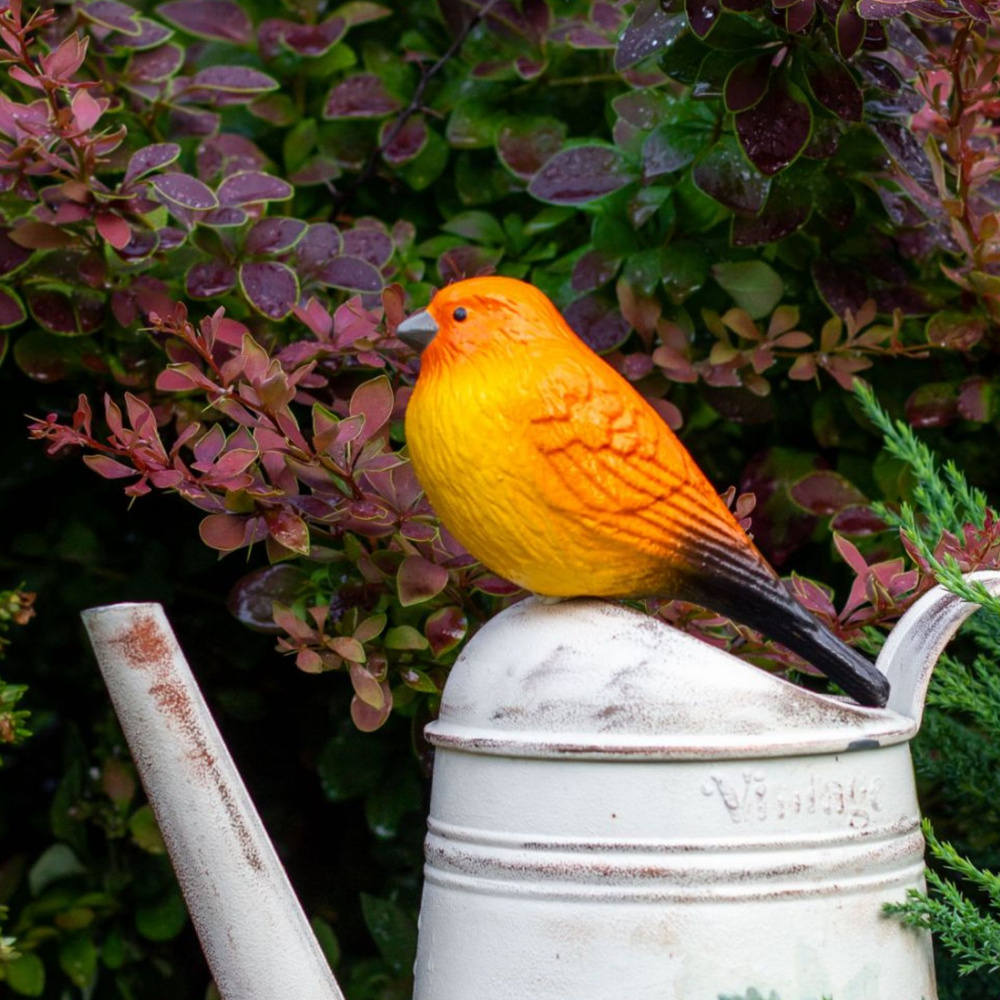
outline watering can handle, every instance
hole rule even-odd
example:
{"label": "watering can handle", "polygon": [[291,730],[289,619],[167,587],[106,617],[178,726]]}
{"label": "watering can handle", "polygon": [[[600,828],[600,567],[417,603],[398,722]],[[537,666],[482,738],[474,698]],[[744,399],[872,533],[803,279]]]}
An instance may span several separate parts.
{"label": "watering can handle", "polygon": [[[948,643],[961,626],[979,607],[948,591],[943,586],[937,586],[919,600],[904,614],[891,633],[878,657],[877,666],[887,677],[892,688],[887,708],[914,720],[918,729],[922,719],[927,691],[933,669]],[[1000,571],[981,571],[964,575],[967,581],[980,583],[991,595],[1000,595]]]}

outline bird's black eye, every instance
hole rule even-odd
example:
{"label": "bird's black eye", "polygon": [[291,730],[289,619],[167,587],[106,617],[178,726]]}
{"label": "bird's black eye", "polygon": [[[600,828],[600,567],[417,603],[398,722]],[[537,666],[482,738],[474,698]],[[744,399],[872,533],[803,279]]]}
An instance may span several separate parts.
{"label": "bird's black eye", "polygon": [[466,320],[467,316],[467,310],[463,307],[459,307],[454,310],[453,315],[454,320],[460,322]]}

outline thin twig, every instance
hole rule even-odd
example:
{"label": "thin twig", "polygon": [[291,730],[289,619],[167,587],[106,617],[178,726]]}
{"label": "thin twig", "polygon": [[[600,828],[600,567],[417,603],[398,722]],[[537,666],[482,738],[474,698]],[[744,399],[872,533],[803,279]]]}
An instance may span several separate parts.
{"label": "thin twig", "polygon": [[431,80],[459,51],[471,33],[480,22],[487,17],[499,0],[488,0],[485,4],[477,10],[441,57],[429,68],[423,71],[409,103],[399,115],[381,143],[372,153],[361,171],[351,185],[339,193],[333,203],[331,214],[334,219],[350,197],[372,177],[381,157],[396,139],[409,119],[421,109],[426,88]]}

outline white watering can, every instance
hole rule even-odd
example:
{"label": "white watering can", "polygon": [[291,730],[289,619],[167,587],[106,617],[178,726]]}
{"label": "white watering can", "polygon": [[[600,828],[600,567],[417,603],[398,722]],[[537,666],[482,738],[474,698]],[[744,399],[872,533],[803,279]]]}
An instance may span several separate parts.
{"label": "white watering can", "polygon": [[[447,681],[439,718],[426,732],[437,747],[414,1000],[712,1000],[756,990],[788,1000],[937,1000],[930,937],[883,915],[882,907],[923,886],[923,845],[908,742],[919,729],[930,671],[949,639],[976,607],[937,587],[913,606],[896,626],[877,661],[893,687],[887,709],[870,709],[798,688],[648,617],[616,605],[584,600],[548,605],[528,599],[490,621],[469,643]],[[118,605],[84,612],[84,620],[223,1000],[343,1000],[158,604]],[[1000,594],[1000,572],[971,575]]]}

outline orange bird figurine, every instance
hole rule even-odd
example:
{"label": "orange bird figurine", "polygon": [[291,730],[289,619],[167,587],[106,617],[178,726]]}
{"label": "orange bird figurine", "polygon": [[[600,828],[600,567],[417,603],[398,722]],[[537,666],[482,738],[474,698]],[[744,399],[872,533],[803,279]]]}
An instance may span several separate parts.
{"label": "orange bird figurine", "polygon": [[577,337],[543,293],[523,282],[501,276],[462,280],[439,290],[428,307],[398,325],[397,335],[422,349],[421,372],[406,413],[406,438],[417,477],[444,525],[477,559],[498,574],[545,598],[588,596],[615,598],[658,596],[691,602],[726,615],[783,643],[830,677],[861,704],[883,706],[889,697],[887,679],[869,661],[843,643],[790,595],[678,439],[638,392]]}

